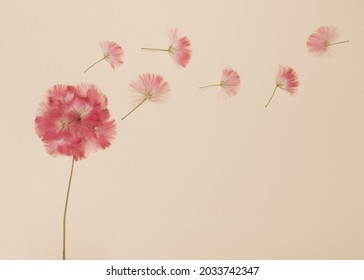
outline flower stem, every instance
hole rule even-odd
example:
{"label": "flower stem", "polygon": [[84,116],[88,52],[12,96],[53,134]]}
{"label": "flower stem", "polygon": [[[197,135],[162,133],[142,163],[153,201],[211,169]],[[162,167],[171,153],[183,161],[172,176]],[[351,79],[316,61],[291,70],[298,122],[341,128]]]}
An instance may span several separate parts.
{"label": "flower stem", "polygon": [[145,50],[160,51],[168,51],[168,52],[171,50],[167,49],[153,48],[142,48],[140,49]]}
{"label": "flower stem", "polygon": [[278,86],[277,84],[269,100],[265,106],[266,108],[268,106],[272,99],[278,87]]}
{"label": "flower stem", "polygon": [[211,87],[222,86],[222,84],[220,83],[218,84],[213,84],[205,86],[199,87],[199,89],[208,88],[206,87]]}
{"label": "flower stem", "polygon": [[123,120],[133,112],[141,105],[148,99],[147,95],[137,106],[132,109],[129,113],[125,115],[122,119]]}
{"label": "flower stem", "polygon": [[87,68],[84,72],[85,73],[94,66],[103,60],[104,60],[109,57],[106,55],[105,56],[97,61]]}
{"label": "flower stem", "polygon": [[348,40],[344,40],[346,41],[342,41],[334,43],[329,44],[329,46],[340,44],[344,43],[348,43],[350,41]]}
{"label": "flower stem", "polygon": [[63,260],[66,260],[66,219],[68,204],[70,190],[72,178],[74,166],[74,161],[75,163],[74,157],[72,160],[72,164],[70,174],[68,186],[65,205],[64,211],[63,224]]}

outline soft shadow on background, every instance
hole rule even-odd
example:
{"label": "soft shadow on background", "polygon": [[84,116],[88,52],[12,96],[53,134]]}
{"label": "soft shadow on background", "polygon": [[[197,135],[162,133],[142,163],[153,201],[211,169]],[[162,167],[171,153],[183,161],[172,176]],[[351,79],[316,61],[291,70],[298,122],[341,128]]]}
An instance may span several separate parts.
{"label": "soft shadow on background", "polygon": [[[0,16],[2,42],[0,48],[1,89],[0,188],[0,259],[61,259],[63,207],[71,162],[70,158],[49,156],[34,131],[34,120],[37,108],[46,91],[54,84],[94,83],[108,96],[110,113],[117,121],[117,137],[109,149],[94,154],[76,163],[68,213],[68,258],[73,259],[364,259],[364,115],[363,55],[364,43],[364,2],[359,0],[341,1],[323,0],[317,1],[162,1],[18,1],[3,1]],[[173,88],[169,100],[164,104],[146,104],[125,120],[120,118],[132,108],[132,94],[128,89],[128,83],[144,72],[161,73]],[[177,27],[190,38],[193,50],[191,62],[185,69],[178,67],[166,53],[142,52],[141,47],[169,47],[167,31],[172,27]],[[349,44],[337,45],[330,56],[316,57],[306,52],[307,36],[322,24],[339,27],[341,40],[350,40]],[[239,95],[226,101],[217,98],[215,89],[200,91],[199,86],[218,82],[224,66],[230,66],[239,72],[242,82]],[[295,98],[280,90],[268,108],[263,108],[275,86],[275,75],[279,64],[294,67],[301,83]],[[124,65],[113,71],[107,63],[101,63],[85,74],[83,70],[102,56],[98,43],[103,40],[114,40],[125,49]]]}

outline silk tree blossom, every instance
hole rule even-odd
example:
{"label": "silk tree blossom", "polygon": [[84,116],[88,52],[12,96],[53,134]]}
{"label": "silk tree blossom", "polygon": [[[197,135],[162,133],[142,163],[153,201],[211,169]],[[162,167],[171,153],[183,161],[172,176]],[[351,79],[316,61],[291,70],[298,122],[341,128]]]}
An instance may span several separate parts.
{"label": "silk tree blossom", "polygon": [[312,53],[319,54],[317,55],[322,55],[327,52],[330,46],[349,42],[349,40],[343,41],[335,42],[339,34],[337,28],[333,27],[325,26],[321,26],[313,33],[309,36],[306,44],[309,52]]}
{"label": "silk tree blossom", "polygon": [[271,101],[278,87],[279,88],[283,90],[286,91],[293,96],[294,94],[295,96],[297,88],[299,85],[299,83],[296,72],[290,67],[286,67],[280,66],[277,74],[276,81],[276,85],[274,90],[270,98],[265,107],[267,107]]}
{"label": "silk tree blossom", "polygon": [[205,86],[200,87],[200,89],[211,87],[221,87],[220,96],[224,97],[226,99],[233,96],[237,95],[240,84],[241,84],[240,77],[237,71],[236,71],[231,68],[225,67],[223,70],[221,78],[220,83],[216,84],[213,84]]}
{"label": "silk tree blossom", "polygon": [[44,143],[48,153],[54,156],[61,155],[72,156],[76,161],[85,157],[91,151],[107,148],[110,144],[115,135],[115,121],[110,119],[110,114],[107,108],[107,98],[93,84],[82,84],[77,86],[63,85],[54,85],[48,92],[47,99],[41,103],[40,109],[35,121],[37,134]]}
{"label": "silk tree blossom", "polygon": [[103,53],[103,57],[97,61],[87,68],[84,72],[85,73],[94,66],[100,62],[104,60],[108,62],[113,69],[115,69],[115,67],[120,65],[123,64],[122,57],[124,53],[124,52],[121,46],[114,42],[110,41],[102,41],[101,43],[100,41],[100,46]]}
{"label": "silk tree blossom", "polygon": [[168,83],[164,80],[162,76],[154,74],[149,73],[145,73],[140,75],[137,79],[129,84],[131,90],[138,94],[136,101],[137,105],[127,114],[121,119],[123,120],[133,112],[147,100],[157,103],[163,102],[168,95],[170,91],[170,87]]}
{"label": "silk tree blossom", "polygon": [[65,85],[54,85],[47,93],[46,99],[40,104],[40,108],[35,120],[36,134],[40,137],[44,144],[48,153],[54,156],[61,155],[72,156],[72,164],[68,184],[63,220],[63,248],[62,259],[66,260],[66,223],[68,203],[74,166],[75,161],[85,158],[89,152],[107,148],[111,145],[111,141],[115,136],[115,121],[110,118],[110,114],[107,108],[107,98],[93,84],[81,84],[77,86]]}
{"label": "silk tree blossom", "polygon": [[170,40],[170,44],[168,48],[167,49],[153,48],[142,48],[142,50],[144,50],[165,51],[169,53],[173,60],[183,67],[186,67],[190,60],[192,51],[191,48],[191,44],[187,36],[180,36],[179,31],[178,29],[174,28],[170,30],[169,34]]}

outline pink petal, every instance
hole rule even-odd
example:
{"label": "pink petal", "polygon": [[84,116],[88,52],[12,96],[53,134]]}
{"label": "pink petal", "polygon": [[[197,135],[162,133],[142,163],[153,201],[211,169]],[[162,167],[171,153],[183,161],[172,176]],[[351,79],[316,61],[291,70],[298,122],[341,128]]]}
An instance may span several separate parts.
{"label": "pink petal", "polygon": [[232,68],[228,68],[226,67],[223,71],[221,80],[221,84],[223,89],[222,94],[226,97],[231,97],[237,94],[240,84],[241,83],[239,74],[234,70]]}
{"label": "pink petal", "polygon": [[107,106],[107,98],[93,84],[82,84],[75,87],[71,86],[57,85],[48,91],[48,95],[45,101],[40,104],[40,108],[35,121],[37,134],[44,143],[48,153],[54,156],[61,155],[71,156],[76,160],[84,158],[90,151],[94,151],[108,147],[115,135],[116,126],[114,120],[110,120],[110,115]]}
{"label": "pink petal", "polygon": [[137,93],[142,94],[138,99],[138,101],[143,99],[147,97],[150,100],[156,102],[160,102],[164,101],[168,94],[170,90],[168,83],[164,80],[162,76],[154,74],[149,73],[145,73],[140,75],[137,80],[130,83],[129,85],[132,90]]}
{"label": "pink petal", "polygon": [[100,42],[100,46],[103,52],[104,56],[108,56],[107,57],[105,60],[109,62],[109,63],[113,69],[117,66],[123,64],[122,57],[124,53],[124,52],[121,46],[114,42],[110,41],[102,41],[104,42]]}
{"label": "pink petal", "polygon": [[192,50],[191,49],[191,44],[189,40],[186,36],[180,37],[178,29],[172,29],[170,32],[170,37],[171,43],[169,52],[171,56],[177,63],[183,67],[186,67],[191,57]]}
{"label": "pink petal", "polygon": [[334,42],[333,41],[338,37],[338,32],[336,28],[327,26],[322,26],[315,30],[316,31],[309,36],[306,44],[309,52],[314,53],[321,55],[325,53],[327,51],[329,44]]}
{"label": "pink petal", "polygon": [[297,88],[299,85],[299,83],[296,72],[290,67],[286,67],[280,66],[279,69],[277,76],[276,81],[277,86],[293,95],[296,93]]}

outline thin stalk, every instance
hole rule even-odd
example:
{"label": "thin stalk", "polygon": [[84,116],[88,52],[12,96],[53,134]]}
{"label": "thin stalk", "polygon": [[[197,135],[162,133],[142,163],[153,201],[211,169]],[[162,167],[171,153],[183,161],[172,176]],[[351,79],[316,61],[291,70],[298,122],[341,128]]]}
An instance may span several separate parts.
{"label": "thin stalk", "polygon": [[272,99],[278,87],[278,86],[277,84],[269,100],[265,106],[266,108],[268,106]]}
{"label": "thin stalk", "polygon": [[63,224],[63,260],[66,260],[66,223],[67,213],[68,203],[72,178],[74,166],[74,161],[75,163],[74,157],[72,160],[72,164],[70,174],[68,186],[65,205],[64,211]]}
{"label": "thin stalk", "polygon": [[222,84],[220,83],[218,84],[213,84],[205,86],[199,87],[199,89],[211,87],[222,86]]}
{"label": "thin stalk", "polygon": [[141,105],[149,98],[147,97],[145,97],[137,106],[132,109],[129,113],[125,115],[122,119],[123,120],[133,112]]}
{"label": "thin stalk", "polygon": [[87,68],[84,72],[85,73],[94,66],[100,62],[108,58],[108,55],[105,55],[105,56],[97,61]]}
{"label": "thin stalk", "polygon": [[329,44],[329,46],[335,45],[345,43],[351,42],[348,40],[344,40],[346,41],[342,41]]}

